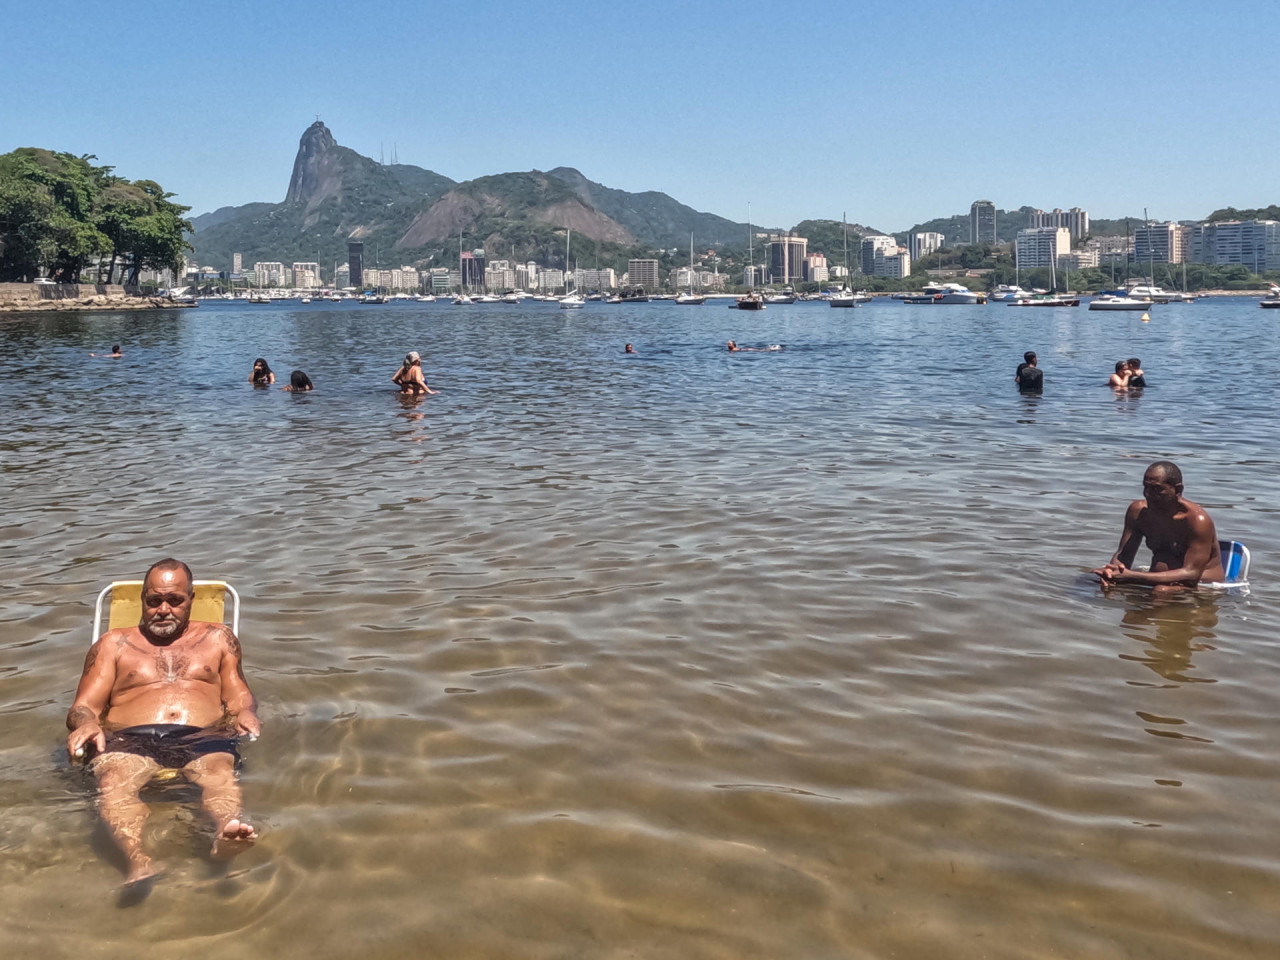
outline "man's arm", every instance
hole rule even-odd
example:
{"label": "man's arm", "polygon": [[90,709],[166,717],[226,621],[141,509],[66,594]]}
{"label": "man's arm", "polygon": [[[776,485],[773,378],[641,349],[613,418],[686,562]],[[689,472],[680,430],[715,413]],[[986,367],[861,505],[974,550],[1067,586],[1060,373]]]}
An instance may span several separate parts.
{"label": "man's arm", "polygon": [[106,749],[105,734],[100,724],[100,717],[108,705],[115,678],[116,647],[110,633],[92,645],[87,653],[81,677],[73,703],[67,715],[66,723],[70,733],[67,739],[68,755],[74,759],[83,756],[86,747],[91,741],[100,752]]}
{"label": "man's arm", "polygon": [[234,633],[228,627],[221,630],[221,641],[224,647],[220,665],[221,694],[225,709],[233,721],[237,732],[256,737],[260,733],[261,725],[256,715],[256,701],[243,674],[241,646]]}
{"label": "man's arm", "polygon": [[1198,509],[1189,515],[1188,521],[1191,537],[1180,568],[1161,571],[1124,571],[1116,580],[1154,585],[1175,584],[1197,584],[1218,550],[1216,532],[1213,522],[1203,510]]}
{"label": "man's arm", "polygon": [[1126,512],[1122,531],[1117,549],[1106,565],[1093,571],[1097,575],[1105,582],[1119,579],[1122,574],[1129,573],[1143,538],[1138,523],[1146,502],[1139,500],[1131,503]]}

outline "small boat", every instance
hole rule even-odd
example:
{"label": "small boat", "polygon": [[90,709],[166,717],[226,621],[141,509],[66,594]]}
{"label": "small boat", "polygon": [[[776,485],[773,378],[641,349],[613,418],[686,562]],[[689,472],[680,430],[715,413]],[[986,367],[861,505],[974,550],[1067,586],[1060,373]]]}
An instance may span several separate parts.
{"label": "small boat", "polygon": [[1079,298],[1045,295],[1025,296],[1009,302],[1008,306],[1031,307],[1078,307],[1080,303]]}
{"label": "small boat", "polygon": [[328,298],[332,302],[341,302],[343,298],[336,293]]}
{"label": "small boat", "polygon": [[742,310],[761,310],[765,309],[765,303],[761,295],[753,291],[749,290],[745,295],[737,299],[731,307]]}
{"label": "small boat", "polygon": [[452,303],[455,305],[472,305],[475,301],[464,292],[453,299]]}
{"label": "small boat", "polygon": [[930,284],[919,294],[902,297],[902,302],[912,304],[986,304],[986,295],[972,292],[966,287],[960,284],[951,282],[940,284]]}
{"label": "small boat", "polygon": [[246,301],[251,304],[266,305],[272,302],[270,297],[261,293],[250,293]]}
{"label": "small boat", "polygon": [[308,304],[312,302],[312,297],[304,297],[299,301],[304,304]]}
{"label": "small boat", "polygon": [[558,300],[560,309],[579,309],[585,306],[585,300],[576,293],[570,293]]}
{"label": "small boat", "polygon": [[796,302],[796,297],[792,294],[787,294],[775,294],[767,295],[764,299],[767,304],[792,304]]}
{"label": "small boat", "polygon": [[367,292],[357,298],[358,304],[383,304],[387,303],[387,298],[379,293]]}
{"label": "small boat", "polygon": [[505,304],[513,304],[518,305],[520,302],[520,298],[516,293],[512,292],[505,295],[500,300]]}
{"label": "small boat", "polygon": [[616,294],[611,296],[604,301],[608,304],[619,304],[623,302],[622,297]]}
{"label": "small boat", "polygon": [[629,287],[621,289],[620,294],[621,302],[634,303],[650,301],[650,297],[643,287]]}
{"label": "small boat", "polygon": [[1133,311],[1146,310],[1152,306],[1152,301],[1124,296],[1110,295],[1103,295],[1093,298],[1087,308],[1092,311]]}
{"label": "small boat", "polygon": [[688,293],[682,293],[675,298],[674,302],[678,305],[699,305],[704,304],[706,300],[705,296]]}
{"label": "small boat", "polygon": [[1024,299],[1033,296],[1032,292],[1024,289],[1017,284],[1012,285],[1004,284],[1000,284],[995,287],[990,296],[990,301],[1012,301]]}
{"label": "small boat", "polygon": [[416,298],[416,302],[435,302],[437,298],[433,295],[428,294],[426,295],[421,295]]}

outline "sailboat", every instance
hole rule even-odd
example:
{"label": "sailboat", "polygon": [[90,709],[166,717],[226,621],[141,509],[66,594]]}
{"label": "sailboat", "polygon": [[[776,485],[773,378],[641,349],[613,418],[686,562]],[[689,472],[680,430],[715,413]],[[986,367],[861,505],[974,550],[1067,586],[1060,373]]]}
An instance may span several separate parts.
{"label": "sailboat", "polygon": [[691,232],[690,247],[690,259],[688,291],[675,297],[675,303],[679,305],[700,305],[706,302],[705,296],[697,295],[693,294],[693,279],[694,267],[693,244],[693,235]]}
{"label": "sailboat", "polygon": [[566,295],[559,300],[560,309],[581,309],[585,304],[585,300],[574,290],[569,290],[570,278],[570,253],[571,229],[567,227],[566,242],[565,270],[566,284]]}
{"label": "sailboat", "polygon": [[843,254],[843,263],[845,275],[845,285],[839,293],[831,297],[829,301],[830,306],[834,308],[854,308],[858,302],[858,298],[848,286],[849,274],[847,231],[847,214],[842,212]]}
{"label": "sailboat", "polygon": [[[737,299],[733,307],[744,310],[763,310],[765,306],[763,298],[760,294],[749,288],[744,296]],[[748,204],[748,220],[749,262],[752,273],[754,273],[753,235],[750,220],[750,204]]]}

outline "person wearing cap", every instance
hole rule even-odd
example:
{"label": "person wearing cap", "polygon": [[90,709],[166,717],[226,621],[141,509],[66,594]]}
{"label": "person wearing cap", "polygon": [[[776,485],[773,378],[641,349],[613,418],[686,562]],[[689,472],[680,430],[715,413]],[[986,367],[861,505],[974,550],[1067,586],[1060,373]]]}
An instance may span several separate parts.
{"label": "person wearing cap", "polygon": [[408,395],[426,395],[438,393],[427,386],[421,367],[420,356],[417,351],[410,351],[405,357],[402,367],[398,369],[391,379],[400,387],[400,393]]}

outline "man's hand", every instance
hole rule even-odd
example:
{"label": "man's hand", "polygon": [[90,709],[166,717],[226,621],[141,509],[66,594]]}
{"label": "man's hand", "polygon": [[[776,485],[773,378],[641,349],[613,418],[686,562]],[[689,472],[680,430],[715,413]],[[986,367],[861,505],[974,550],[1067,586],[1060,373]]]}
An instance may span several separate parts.
{"label": "man's hand", "polygon": [[71,731],[67,739],[67,748],[69,756],[73,761],[83,759],[85,755],[85,746],[92,741],[98,753],[105,751],[106,742],[105,733],[97,722],[88,722]]}
{"label": "man's hand", "polygon": [[239,735],[246,735],[256,739],[261,733],[261,724],[255,713],[251,710],[243,710],[234,717],[234,727]]}
{"label": "man's hand", "polygon": [[1129,571],[1125,564],[1117,560],[1112,560],[1102,567],[1091,571],[1100,578],[1104,584],[1109,584],[1120,580]]}

